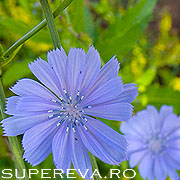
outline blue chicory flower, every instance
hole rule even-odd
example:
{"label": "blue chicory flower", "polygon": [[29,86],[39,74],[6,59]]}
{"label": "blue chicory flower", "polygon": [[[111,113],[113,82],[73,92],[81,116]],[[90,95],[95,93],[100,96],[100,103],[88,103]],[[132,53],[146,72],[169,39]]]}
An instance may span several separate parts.
{"label": "blue chicory flower", "polygon": [[158,180],[165,180],[168,174],[172,180],[178,180],[179,178],[178,173],[177,175],[176,169],[180,169],[180,117],[173,113],[173,107],[164,105],[160,109],[159,113],[156,108],[152,106],[148,106],[147,110],[143,110],[139,112],[130,119],[130,121],[122,123],[120,129],[124,133],[126,138],[129,145],[128,151],[130,167],[135,167],[139,162],[139,171],[144,180],[145,179],[152,180],[156,178]]}
{"label": "blue chicory flower", "polygon": [[95,156],[106,163],[116,165],[127,159],[127,143],[124,137],[106,125],[95,118],[96,116],[107,119],[119,121],[126,121],[131,117],[132,111],[132,105],[130,104],[135,98],[137,94],[137,87],[133,84],[127,84],[123,85],[121,78],[117,77],[119,69],[119,64],[115,57],[114,57],[101,68],[101,60],[98,52],[91,46],[86,54],[84,50],[80,49],[72,48],[69,52],[67,56],[63,48],[50,51],[47,56],[48,62],[39,58],[28,66],[32,72],[40,82],[27,78],[19,80],[10,90],[18,96],[9,97],[7,101],[6,113],[13,116],[2,120],[5,136],[16,136],[24,133],[22,144],[25,152],[23,157],[34,166],[40,164],[52,151],[54,163],[58,169],[65,170],[71,168],[71,161],[75,169],[80,169],[83,175],[89,168],[86,178],[89,178],[92,173],[91,164],[88,154],[88,150]]}

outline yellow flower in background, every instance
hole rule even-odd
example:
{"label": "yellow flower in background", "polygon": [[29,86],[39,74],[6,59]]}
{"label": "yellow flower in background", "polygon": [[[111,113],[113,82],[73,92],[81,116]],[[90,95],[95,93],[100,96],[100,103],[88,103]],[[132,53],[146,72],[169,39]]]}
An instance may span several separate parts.
{"label": "yellow flower in background", "polygon": [[22,6],[17,6],[16,3],[17,3],[16,0],[7,0],[5,3],[8,8],[9,12],[14,19],[17,19],[29,24],[31,24],[32,21],[31,21],[30,17],[24,10]]}
{"label": "yellow flower in background", "polygon": [[142,75],[143,72],[146,65],[147,61],[142,52],[141,46],[140,48],[137,44],[137,46],[135,46],[135,48],[132,53],[133,53],[134,57],[131,63],[131,69],[134,75],[138,77]]}
{"label": "yellow flower in background", "polygon": [[172,26],[172,19],[170,14],[169,13],[165,13],[162,18],[160,24],[160,29],[161,33],[165,33],[169,32]]}
{"label": "yellow flower in background", "polygon": [[[46,51],[52,48],[52,44],[50,42],[49,44],[47,43],[40,42],[38,43],[30,40],[28,43],[25,44],[30,48],[33,49],[34,52],[37,52]],[[35,48],[37,47],[37,44],[39,48]]]}
{"label": "yellow flower in background", "polygon": [[179,91],[180,91],[180,77],[177,77],[171,81],[171,83],[173,87],[174,90]]}

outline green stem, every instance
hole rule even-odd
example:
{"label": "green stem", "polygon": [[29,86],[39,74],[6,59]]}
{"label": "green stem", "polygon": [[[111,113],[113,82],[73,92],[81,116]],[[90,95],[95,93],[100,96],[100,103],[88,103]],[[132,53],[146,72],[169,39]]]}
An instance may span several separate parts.
{"label": "green stem", "polygon": [[0,107],[2,119],[5,119],[6,117],[5,112],[4,114],[5,100],[5,96],[2,83],[2,81],[0,78]]}
{"label": "green stem", "polygon": [[53,41],[54,47],[60,48],[60,42],[58,34],[54,20],[53,14],[49,5],[48,0],[40,0],[41,5],[47,21],[48,26],[51,36],[51,37]]}
{"label": "green stem", "polygon": [[[31,37],[37,33],[47,25],[47,22],[45,18],[43,21],[42,21],[36,26],[21,38],[17,41],[9,48],[4,52],[4,57],[6,57],[10,55],[14,50],[26,41]],[[69,6],[69,4],[74,0],[64,0],[62,4],[53,12],[53,16],[54,18],[58,16],[63,10]]]}
{"label": "green stem", "polygon": [[[19,145],[17,137],[8,137],[9,143],[11,148],[11,152],[12,151],[15,163],[15,165],[18,170],[19,177],[22,177],[23,173],[23,169],[25,169],[25,180],[28,180],[27,172],[25,166],[24,161],[23,163],[22,155]],[[6,118],[6,114],[4,113],[5,107],[5,95],[3,87],[1,77],[0,80],[0,108],[2,119],[5,119]]]}
{"label": "green stem", "polygon": [[[99,173],[99,169],[95,158],[90,152],[88,153],[89,155],[92,166],[93,172],[95,169],[98,170]],[[102,179],[98,176],[94,176],[94,180],[100,180]]]}

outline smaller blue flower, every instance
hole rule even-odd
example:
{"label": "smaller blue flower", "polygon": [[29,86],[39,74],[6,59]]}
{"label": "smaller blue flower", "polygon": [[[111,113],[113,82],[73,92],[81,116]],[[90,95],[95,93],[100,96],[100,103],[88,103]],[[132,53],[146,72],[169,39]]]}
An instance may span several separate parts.
{"label": "smaller blue flower", "polygon": [[180,117],[173,113],[173,107],[164,105],[160,109],[159,113],[156,108],[152,106],[148,106],[146,110],[140,111],[127,122],[122,122],[120,129],[124,133],[129,145],[128,151],[130,167],[135,167],[139,162],[139,170],[141,175],[144,179],[148,178],[148,180],[152,180],[156,178],[158,180],[164,180],[167,178],[167,174],[173,180],[178,180],[179,178],[178,174],[175,169],[180,169]]}

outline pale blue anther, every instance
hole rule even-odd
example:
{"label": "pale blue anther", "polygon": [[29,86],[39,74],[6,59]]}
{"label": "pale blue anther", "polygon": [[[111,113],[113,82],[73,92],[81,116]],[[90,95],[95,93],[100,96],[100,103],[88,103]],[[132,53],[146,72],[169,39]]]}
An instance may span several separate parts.
{"label": "pale blue anther", "polygon": [[81,117],[86,123],[88,121],[86,117],[82,116]]}
{"label": "pale blue anther", "polygon": [[75,117],[74,118],[76,123],[79,123],[78,119]]}
{"label": "pale blue anther", "polygon": [[84,98],[84,96],[81,96],[81,97],[77,103],[78,104],[80,104]]}
{"label": "pale blue anther", "polygon": [[63,89],[64,93],[66,97],[69,101],[72,105],[72,100],[71,96],[69,96],[66,90],[67,89]]}
{"label": "pale blue anther", "polygon": [[50,118],[59,117],[63,115],[61,114],[53,114],[47,117]]}
{"label": "pale blue anther", "polygon": [[60,110],[49,110],[48,113],[57,112]]}
{"label": "pale blue anther", "polygon": [[53,99],[52,98],[52,102],[54,102],[60,105],[62,105],[62,103]]}
{"label": "pale blue anther", "polygon": [[91,106],[87,106],[83,107],[83,109],[89,109],[93,107]]}
{"label": "pale blue anther", "polygon": [[79,97],[80,94],[78,90],[77,95],[75,101],[76,102],[77,102],[80,96]]}
{"label": "pale blue anther", "polygon": [[74,119],[72,122],[71,120],[71,124],[72,126],[73,132],[77,132],[75,130],[75,124]]}
{"label": "pale blue anther", "polygon": [[84,123],[80,120],[79,121],[82,126],[83,126],[86,131],[87,129],[87,128]]}
{"label": "pale blue anther", "polygon": [[61,121],[56,125],[57,127],[62,125],[65,120],[65,116],[62,120],[61,118]]}

